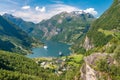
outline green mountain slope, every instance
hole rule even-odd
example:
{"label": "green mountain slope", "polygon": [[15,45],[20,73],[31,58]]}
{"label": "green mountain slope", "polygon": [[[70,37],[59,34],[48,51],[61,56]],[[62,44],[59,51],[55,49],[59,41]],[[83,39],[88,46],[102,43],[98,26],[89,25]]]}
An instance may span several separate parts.
{"label": "green mountain slope", "polygon": [[4,18],[10,21],[18,26],[23,30],[29,33],[33,30],[33,27],[35,27],[35,24],[31,22],[27,22],[23,20],[20,18],[18,18],[10,14],[5,13],[3,16]]}
{"label": "green mountain slope", "polygon": [[88,33],[89,38],[91,39],[95,46],[95,47],[100,46],[102,46],[106,44],[112,39],[114,38],[115,34],[119,34],[120,32],[120,15],[119,17],[120,11],[120,4],[119,0],[114,0],[114,3],[102,16],[93,23],[91,28],[90,29]]}
{"label": "green mountain slope", "polygon": [[[85,62],[84,67],[80,68],[83,70],[85,66],[86,67],[92,70],[92,69],[95,71],[92,71],[95,76],[91,76],[92,78],[100,80],[120,80],[120,48],[120,14],[120,0],[114,0],[114,1],[111,7],[99,18],[93,23],[90,29],[87,34],[87,40],[85,39],[84,43],[87,42],[88,42],[88,46],[90,46],[90,43],[94,46],[90,48],[89,49],[86,53],[87,57],[85,57]],[[90,70],[82,73],[81,77],[82,75],[83,80],[85,80],[83,74],[86,76],[90,76],[88,74]],[[87,80],[89,80],[88,78]]]}
{"label": "green mountain slope", "polygon": [[[114,4],[112,4],[112,5],[107,11],[103,13],[103,15],[92,23],[90,28],[87,34],[87,38],[84,37],[81,41],[77,42],[78,43],[72,46],[74,47],[72,47],[77,53],[82,52],[82,53],[85,52],[84,47],[86,50],[85,43],[87,47],[91,47],[92,48],[94,47],[95,50],[98,49],[96,50],[101,49],[99,50],[103,52],[107,52],[111,53],[115,51],[118,51],[119,49],[119,45],[118,47],[120,40],[120,15],[119,17],[120,11],[120,4],[119,0],[114,0]],[[85,42],[86,40],[86,44]]]}
{"label": "green mountain slope", "polygon": [[120,11],[120,1],[118,0],[114,0],[114,2],[110,8],[105,12],[104,13],[104,14],[93,23],[90,29],[87,34],[87,35],[89,38],[91,42],[94,46],[94,47],[100,49],[98,50],[102,52],[113,53],[120,53],[120,45],[119,47],[120,43],[120,15],[119,17]]}
{"label": "green mountain slope", "polygon": [[0,49],[8,51],[16,52],[25,54],[30,53],[33,43],[37,43],[38,42],[34,39],[30,37],[23,31],[17,26],[9,21],[5,19],[1,16],[0,17]]}
{"label": "green mountain slope", "polygon": [[[28,34],[33,37],[34,37],[35,36],[35,37],[39,39],[42,37],[43,33],[44,32],[37,27],[37,26],[38,25],[32,22],[25,21],[22,19],[14,16],[10,14],[5,13],[3,16],[4,18],[10,21],[15,24]],[[40,36],[36,36],[35,35],[37,35],[38,34]],[[41,37],[39,38],[37,37]],[[37,33],[37,34],[36,34],[36,33]]]}
{"label": "green mountain slope", "polygon": [[43,38],[44,39],[57,41],[66,42],[72,44],[83,35],[87,32],[89,28],[91,23],[95,20],[94,16],[88,13],[86,13],[83,11],[74,11],[70,13],[64,12],[63,12],[54,16],[50,19],[49,20],[45,20],[39,23],[38,26],[38,28],[39,26],[44,33]]}

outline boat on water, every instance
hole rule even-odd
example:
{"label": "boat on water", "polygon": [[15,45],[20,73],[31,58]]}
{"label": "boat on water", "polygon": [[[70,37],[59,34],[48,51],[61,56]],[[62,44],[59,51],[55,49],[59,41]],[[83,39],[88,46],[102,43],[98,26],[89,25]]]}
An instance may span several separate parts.
{"label": "boat on water", "polygon": [[44,45],[44,49],[47,49],[49,47],[45,46]]}
{"label": "boat on water", "polygon": [[62,54],[61,50],[59,53],[59,56],[63,55]]}

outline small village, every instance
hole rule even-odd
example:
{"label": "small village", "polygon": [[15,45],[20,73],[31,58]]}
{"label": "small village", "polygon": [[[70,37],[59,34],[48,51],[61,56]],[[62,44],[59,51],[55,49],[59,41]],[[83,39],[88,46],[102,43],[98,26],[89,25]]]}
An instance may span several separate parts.
{"label": "small village", "polygon": [[50,57],[51,58],[36,58],[34,59],[39,66],[44,68],[45,69],[49,69],[53,70],[54,73],[58,75],[58,76],[67,71],[71,69],[72,67],[72,69],[80,66],[80,64],[79,64],[81,61],[83,56],[81,55],[75,55],[73,56],[62,56],[54,58]]}

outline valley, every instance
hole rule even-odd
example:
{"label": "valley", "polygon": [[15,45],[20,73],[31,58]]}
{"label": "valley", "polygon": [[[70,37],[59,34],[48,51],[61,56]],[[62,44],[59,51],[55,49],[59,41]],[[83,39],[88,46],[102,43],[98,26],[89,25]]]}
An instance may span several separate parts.
{"label": "valley", "polygon": [[[13,15],[13,14],[6,13],[2,15],[0,15],[0,80],[120,80],[120,14],[120,0],[113,0],[113,2],[111,6],[98,18],[97,19],[95,15],[95,11],[90,12],[89,10],[95,10],[92,8],[90,8],[87,13],[87,9],[85,10],[77,10],[79,9],[69,12],[65,11],[59,12],[59,14],[55,14],[51,17],[46,19],[44,19],[37,23],[24,20],[23,17],[18,17]],[[38,13],[42,15],[47,15],[46,8],[46,7],[39,8],[39,6],[36,6],[34,10],[38,11],[42,11]],[[34,9],[29,6],[25,6],[20,9],[20,10],[24,9],[23,12],[27,11],[25,10],[31,11]],[[33,15],[32,18],[37,18],[36,21],[38,18]],[[58,9],[57,9],[57,13],[60,10]],[[25,15],[24,18],[25,17],[29,16],[24,14]],[[36,11],[36,15],[39,15],[38,14]],[[51,13],[48,10],[49,14]],[[23,13],[18,14],[19,15]],[[33,11],[32,14],[34,13]]]}

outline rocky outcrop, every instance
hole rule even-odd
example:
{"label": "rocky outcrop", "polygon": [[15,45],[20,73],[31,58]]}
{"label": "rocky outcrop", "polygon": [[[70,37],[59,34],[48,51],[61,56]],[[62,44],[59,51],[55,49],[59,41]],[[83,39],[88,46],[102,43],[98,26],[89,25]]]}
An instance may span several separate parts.
{"label": "rocky outcrop", "polygon": [[102,53],[95,53],[91,55],[84,58],[85,63],[83,65],[80,70],[81,74],[81,80],[98,80],[98,78],[99,72],[95,71],[91,66],[91,65],[95,65],[96,61],[101,59],[102,58],[106,57],[108,55],[105,53],[100,54]]}
{"label": "rocky outcrop", "polygon": [[84,80],[97,80],[97,78],[96,75],[97,77],[96,73],[98,73],[87,64],[86,63],[82,66],[81,71],[81,79]]}
{"label": "rocky outcrop", "polygon": [[84,58],[85,63],[91,65],[95,65],[96,63],[96,61],[101,60],[99,59],[104,58],[108,55],[105,53],[95,53],[91,54],[91,55]]}
{"label": "rocky outcrop", "polygon": [[[91,55],[84,58],[85,63],[83,64],[80,70],[81,75],[81,79],[79,80],[98,80],[102,78],[104,74],[105,76],[105,73],[103,72],[98,71],[94,70],[94,68],[96,65],[97,61],[102,60],[100,59],[105,59],[106,60],[108,65],[116,65],[117,64],[114,58],[113,57],[114,55],[113,54],[101,53],[95,53],[91,54]],[[105,80],[112,80],[109,75],[107,75],[107,79]]]}
{"label": "rocky outcrop", "polygon": [[89,38],[86,36],[83,46],[86,50],[87,51],[94,47],[94,46],[91,42]]}

